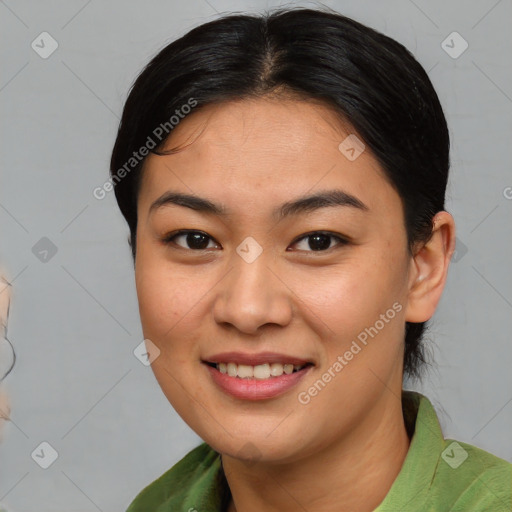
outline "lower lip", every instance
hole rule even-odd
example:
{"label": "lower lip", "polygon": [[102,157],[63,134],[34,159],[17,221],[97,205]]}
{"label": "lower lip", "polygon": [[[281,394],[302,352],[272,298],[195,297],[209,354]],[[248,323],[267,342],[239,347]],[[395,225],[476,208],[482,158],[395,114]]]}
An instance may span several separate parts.
{"label": "lower lip", "polygon": [[288,374],[283,374],[278,377],[271,377],[267,379],[244,378],[232,377],[227,374],[221,373],[218,369],[203,362],[209,371],[215,383],[226,393],[240,399],[249,400],[262,400],[275,397],[284,393],[296,385],[309,371],[313,366],[309,365],[299,371]]}

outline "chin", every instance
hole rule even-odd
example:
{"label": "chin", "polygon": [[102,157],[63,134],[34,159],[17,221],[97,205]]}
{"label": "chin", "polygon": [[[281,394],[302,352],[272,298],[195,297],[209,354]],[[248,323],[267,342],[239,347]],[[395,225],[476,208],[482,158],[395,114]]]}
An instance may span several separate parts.
{"label": "chin", "polygon": [[253,463],[257,462],[280,463],[292,462],[298,459],[302,458],[300,447],[297,443],[296,437],[287,432],[285,438],[276,437],[272,439],[263,432],[252,434],[247,433],[243,436],[237,437],[224,433],[221,437],[217,433],[201,436],[204,441],[216,451],[226,456],[232,457],[238,460]]}

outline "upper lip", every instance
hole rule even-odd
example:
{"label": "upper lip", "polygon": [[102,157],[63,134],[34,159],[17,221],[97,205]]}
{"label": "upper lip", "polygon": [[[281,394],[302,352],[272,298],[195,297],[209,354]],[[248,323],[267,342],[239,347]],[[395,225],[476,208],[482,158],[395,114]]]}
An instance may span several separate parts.
{"label": "upper lip", "polygon": [[312,362],[299,357],[271,352],[263,352],[255,354],[252,354],[240,352],[223,352],[208,357],[202,360],[208,363],[229,363],[229,362],[254,366],[266,363],[276,363],[300,365],[313,364]]}

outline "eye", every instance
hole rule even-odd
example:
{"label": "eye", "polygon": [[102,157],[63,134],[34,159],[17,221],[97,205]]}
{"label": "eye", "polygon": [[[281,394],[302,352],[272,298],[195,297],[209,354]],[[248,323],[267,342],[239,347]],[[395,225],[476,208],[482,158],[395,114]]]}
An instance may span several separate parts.
{"label": "eye", "polygon": [[[181,230],[181,231],[168,235],[161,240],[166,244],[174,244],[185,249],[196,250],[204,250],[208,248],[208,240],[213,240],[210,236],[205,233],[200,231],[188,230]],[[185,243],[189,245],[189,247],[184,246],[177,243],[176,240],[180,239],[180,238],[184,239]]]}
{"label": "eye", "polygon": [[298,242],[305,241],[309,238],[309,242],[303,242],[306,247],[307,248],[299,249],[308,251],[308,246],[310,250],[311,248],[311,252],[325,252],[330,249],[332,249],[330,239],[334,239],[338,240],[340,246],[346,245],[350,242],[344,238],[338,235],[335,235],[328,232],[321,231],[317,231],[302,236],[296,241],[295,241],[293,245],[297,244]]}
{"label": "eye", "polygon": [[[161,240],[166,244],[175,244],[182,248],[186,249],[199,251],[208,249],[208,241],[213,239],[204,232],[192,230],[182,230],[168,235]],[[309,239],[309,243],[305,243],[306,247],[299,250],[314,252],[325,252],[331,248],[331,239],[337,240],[340,246],[346,245],[350,242],[341,236],[322,231],[316,231],[302,236],[293,243],[295,245],[305,240]],[[184,239],[184,243],[189,245],[188,247],[176,242],[181,238]]]}

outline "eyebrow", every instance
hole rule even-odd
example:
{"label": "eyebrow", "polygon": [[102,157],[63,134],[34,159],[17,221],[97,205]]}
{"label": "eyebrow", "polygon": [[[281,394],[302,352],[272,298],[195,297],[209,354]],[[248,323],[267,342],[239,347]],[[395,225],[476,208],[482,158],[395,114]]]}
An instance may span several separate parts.
{"label": "eyebrow", "polygon": [[[280,220],[293,215],[297,215],[328,207],[352,207],[364,211],[368,211],[369,207],[356,197],[342,190],[337,189],[335,190],[327,190],[311,195],[302,196],[292,201],[286,202],[274,209],[272,214],[275,219]],[[150,214],[160,208],[169,205],[179,205],[200,212],[225,217],[229,215],[229,211],[223,204],[216,204],[208,199],[193,195],[181,193],[173,191],[168,191],[152,203],[149,209]]]}

